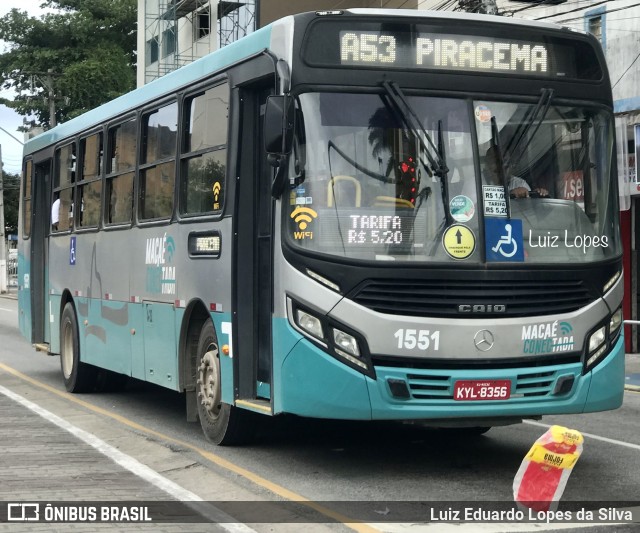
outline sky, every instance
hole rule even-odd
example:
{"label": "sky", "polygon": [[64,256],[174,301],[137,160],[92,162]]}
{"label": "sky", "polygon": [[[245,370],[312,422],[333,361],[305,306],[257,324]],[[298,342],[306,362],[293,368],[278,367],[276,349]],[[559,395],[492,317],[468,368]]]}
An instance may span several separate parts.
{"label": "sky", "polygon": [[[12,135],[22,142],[24,139],[24,134],[16,129],[22,125],[23,117],[4,105],[0,105],[0,144],[2,151],[2,160],[5,172],[16,174],[21,172],[22,145],[10,136]],[[39,7],[43,0],[2,0],[0,3],[0,17],[4,15],[14,8],[25,10],[32,16],[37,16],[45,12]],[[0,96],[13,100],[14,93],[0,88]],[[4,50],[6,45],[3,41],[0,41],[0,49]]]}

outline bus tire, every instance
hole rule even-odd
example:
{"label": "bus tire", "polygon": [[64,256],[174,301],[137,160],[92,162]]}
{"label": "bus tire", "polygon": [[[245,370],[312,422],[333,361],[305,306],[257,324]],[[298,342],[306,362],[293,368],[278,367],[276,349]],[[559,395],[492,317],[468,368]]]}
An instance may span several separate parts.
{"label": "bus tire", "polygon": [[73,393],[88,392],[93,390],[96,384],[97,368],[80,361],[80,351],[78,325],[74,307],[71,303],[67,303],[63,310],[60,325],[60,355],[61,369],[66,390]]}
{"label": "bus tire", "polygon": [[247,424],[247,413],[229,404],[222,402],[222,390],[219,351],[214,327],[212,322],[209,318],[203,325],[199,338],[197,352],[196,387],[196,396],[198,415],[205,437],[212,442],[219,445],[231,445],[245,443],[251,436],[251,424]]}

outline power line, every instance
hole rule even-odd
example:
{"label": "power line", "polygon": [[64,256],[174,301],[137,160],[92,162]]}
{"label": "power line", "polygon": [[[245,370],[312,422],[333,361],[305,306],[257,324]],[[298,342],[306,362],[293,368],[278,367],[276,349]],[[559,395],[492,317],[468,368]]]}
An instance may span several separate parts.
{"label": "power line", "polygon": [[631,68],[640,57],[640,53],[638,53],[638,54],[629,66],[623,73],[617,81],[612,86],[612,90],[617,85]]}
{"label": "power line", "polygon": [[[449,5],[453,3],[457,3],[457,0],[444,0],[439,3],[431,7],[432,10],[439,11],[444,11]],[[417,7],[419,7],[423,4],[427,2],[429,0],[421,0],[417,5]]]}
{"label": "power line", "polygon": [[[605,0],[588,6],[584,6],[580,7],[567,11],[550,15],[546,15],[541,17],[536,18],[533,20],[541,20],[553,17],[560,16],[578,11],[589,9],[600,5],[608,3],[607,0]],[[628,6],[631,7],[633,6]]]}
{"label": "power line", "polygon": [[[640,6],[640,3],[630,5],[608,10],[598,14],[594,14],[594,16],[601,16],[616,12],[621,11],[635,7]],[[583,15],[566,19],[552,21],[558,23],[564,23],[576,20],[580,20],[584,18],[584,13]],[[566,12],[549,16],[558,16],[572,12],[571,10]],[[541,17],[534,20],[540,20],[543,18],[549,18],[547,17]],[[616,20],[626,20],[624,19],[613,19]],[[600,4],[592,4],[595,6]],[[578,11],[578,9],[572,11]],[[603,3],[608,3],[606,2],[600,2]],[[592,7],[591,5],[587,7]],[[585,9],[584,7],[580,9]]]}
{"label": "power line", "polygon": [[[518,9],[512,10],[505,10],[505,13],[515,14],[526,10],[540,8],[545,8],[550,5],[558,5],[557,0],[543,0],[535,4],[529,4],[524,7]],[[574,2],[567,2],[562,5],[567,8],[570,5]],[[586,0],[576,0],[575,4],[578,5],[582,1]]]}
{"label": "power line", "polygon": [[11,133],[4,128],[0,126],[0,130],[2,130],[5,134],[9,135],[12,139],[19,143],[19,144],[24,145],[24,143],[18,139]]}

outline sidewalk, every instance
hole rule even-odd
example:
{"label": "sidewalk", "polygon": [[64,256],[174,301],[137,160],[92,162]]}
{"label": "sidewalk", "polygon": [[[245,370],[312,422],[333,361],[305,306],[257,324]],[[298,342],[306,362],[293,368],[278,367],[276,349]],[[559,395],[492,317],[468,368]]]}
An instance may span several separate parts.
{"label": "sidewalk", "polygon": [[625,364],[625,389],[640,393],[640,354],[627,354]]}
{"label": "sidewalk", "polygon": [[[69,531],[103,531],[136,532],[141,530],[162,533],[297,533],[303,524],[306,533],[336,533],[349,529],[332,517],[305,505],[280,505],[291,498],[286,489],[256,476],[212,453],[207,445],[203,448],[147,428],[108,409],[101,408],[83,400],[81,395],[70,395],[24,375],[3,364],[0,370],[0,533],[16,531],[58,533]],[[41,520],[24,523],[7,519],[23,513],[33,517],[36,509]],[[92,512],[89,521],[67,520],[68,512],[83,512],[82,519]],[[63,521],[51,521],[46,517],[56,511]],[[124,513],[130,513],[131,519],[123,519]]]}
{"label": "sidewalk", "polygon": [[13,286],[12,287],[8,287],[6,292],[2,293],[0,293],[0,297],[5,298],[17,300],[17,287]]}
{"label": "sidewalk", "polygon": [[[187,524],[176,523],[181,516],[193,516],[194,512],[176,499],[166,488],[172,483],[164,478],[159,481],[145,474],[144,467],[131,457],[119,452],[109,453],[110,446],[93,435],[95,441],[85,442],[87,433],[70,424],[68,428],[59,426],[60,419],[46,410],[34,411],[33,406],[23,405],[20,401],[30,402],[2,386],[0,392],[0,425],[2,432],[0,443],[0,531],[86,531],[90,530],[132,532],[143,529],[168,533],[182,533],[194,531],[224,531],[220,524],[204,523]],[[52,516],[53,510],[68,518],[75,508],[80,510],[80,520],[93,513],[93,522],[74,523],[47,520],[46,516]],[[123,512],[140,517],[136,520],[113,523],[99,523],[107,516],[122,516]],[[148,522],[147,516],[168,517],[168,522]],[[19,519],[23,516],[31,521],[24,523]],[[185,490],[187,500],[190,494]]]}

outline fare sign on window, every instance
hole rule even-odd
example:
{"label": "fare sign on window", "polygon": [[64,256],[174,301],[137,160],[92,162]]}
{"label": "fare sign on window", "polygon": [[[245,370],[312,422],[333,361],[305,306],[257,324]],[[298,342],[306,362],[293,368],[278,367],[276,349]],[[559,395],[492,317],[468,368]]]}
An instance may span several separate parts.
{"label": "fare sign on window", "polygon": [[[342,65],[358,66],[393,67],[475,71],[539,75],[550,75],[550,53],[545,43],[501,39],[463,35],[448,35],[428,33],[417,33],[409,36],[405,33],[397,34],[381,32],[355,31],[343,31],[339,33],[340,45],[340,60]],[[557,71],[554,75],[563,75]]]}

